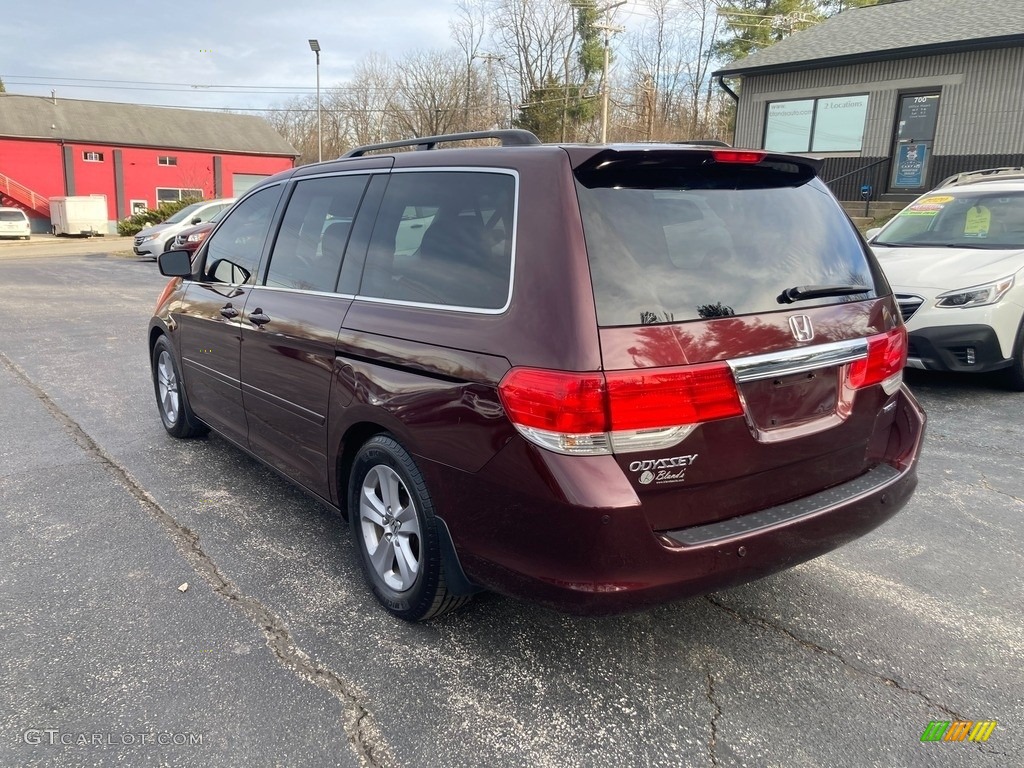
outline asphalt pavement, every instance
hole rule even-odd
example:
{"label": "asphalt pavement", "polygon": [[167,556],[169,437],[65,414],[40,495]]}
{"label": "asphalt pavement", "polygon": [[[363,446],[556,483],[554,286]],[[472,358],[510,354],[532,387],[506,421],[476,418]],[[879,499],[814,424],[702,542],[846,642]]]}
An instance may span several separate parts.
{"label": "asphalt pavement", "polygon": [[[1024,533],[1022,394],[1005,391],[996,378],[913,374],[909,382],[930,416],[918,492],[908,507],[879,530],[827,556],[750,585],[636,614],[600,619],[568,617],[495,595],[482,595],[457,614],[423,626],[400,623],[379,609],[364,584],[345,522],[218,437],[178,442],[165,434],[157,414],[146,353],[146,323],[164,282],[153,263],[128,256],[124,241],[37,241],[0,246],[0,536],[5,544],[0,579],[0,765],[402,766],[1009,766],[1024,756]],[[997,720],[987,743],[921,742],[921,734],[933,720]]]}

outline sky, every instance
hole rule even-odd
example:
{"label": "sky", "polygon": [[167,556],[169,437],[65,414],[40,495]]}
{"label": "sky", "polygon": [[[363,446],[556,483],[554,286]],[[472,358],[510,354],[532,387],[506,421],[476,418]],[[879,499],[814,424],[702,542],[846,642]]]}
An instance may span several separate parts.
{"label": "sky", "polygon": [[455,8],[453,0],[46,0],[39,3],[0,0],[0,75],[9,93],[48,96],[56,89],[57,97],[187,107],[216,107],[243,110],[279,106],[295,96],[315,93],[316,61],[307,39],[318,38],[321,48],[321,88],[349,79],[357,62],[373,51],[397,58],[416,49],[446,48],[452,45],[448,24]]}
{"label": "sky", "polygon": [[[69,98],[195,108],[227,108],[237,110],[264,110],[282,106],[293,97],[316,93],[316,59],[307,42],[312,37],[321,43],[321,89],[349,80],[357,63],[371,53],[383,53],[396,60],[413,51],[451,47],[449,20],[455,17],[455,0],[44,0],[35,4],[21,0],[0,0],[0,76],[10,93]],[[645,0],[631,0],[615,12],[615,22],[637,22],[649,15]]]}

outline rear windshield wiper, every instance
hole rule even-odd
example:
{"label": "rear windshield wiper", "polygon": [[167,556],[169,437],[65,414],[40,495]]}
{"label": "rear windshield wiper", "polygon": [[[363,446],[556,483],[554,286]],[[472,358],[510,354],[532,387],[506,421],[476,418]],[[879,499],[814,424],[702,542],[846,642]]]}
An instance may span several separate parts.
{"label": "rear windshield wiper", "polygon": [[786,289],[776,298],[779,304],[790,304],[802,300],[827,297],[853,295],[867,293],[872,289],[863,285],[810,285],[808,286],[797,286]]}

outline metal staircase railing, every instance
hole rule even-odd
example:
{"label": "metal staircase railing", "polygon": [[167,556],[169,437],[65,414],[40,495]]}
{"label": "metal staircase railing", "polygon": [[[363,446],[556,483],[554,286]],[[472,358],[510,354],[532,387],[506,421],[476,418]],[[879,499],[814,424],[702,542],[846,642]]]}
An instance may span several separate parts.
{"label": "metal staircase railing", "polygon": [[50,206],[47,198],[37,193],[0,172],[0,193],[19,203],[48,218],[50,217]]}

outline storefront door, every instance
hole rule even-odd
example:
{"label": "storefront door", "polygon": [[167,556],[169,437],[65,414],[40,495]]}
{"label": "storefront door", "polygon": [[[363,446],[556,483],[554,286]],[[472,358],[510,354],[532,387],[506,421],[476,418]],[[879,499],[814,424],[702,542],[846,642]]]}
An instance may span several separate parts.
{"label": "storefront door", "polygon": [[925,93],[901,94],[899,106],[899,118],[896,122],[889,189],[894,192],[919,192],[925,190],[927,183],[927,171],[931,156],[935,134],[940,96],[938,92]]}

